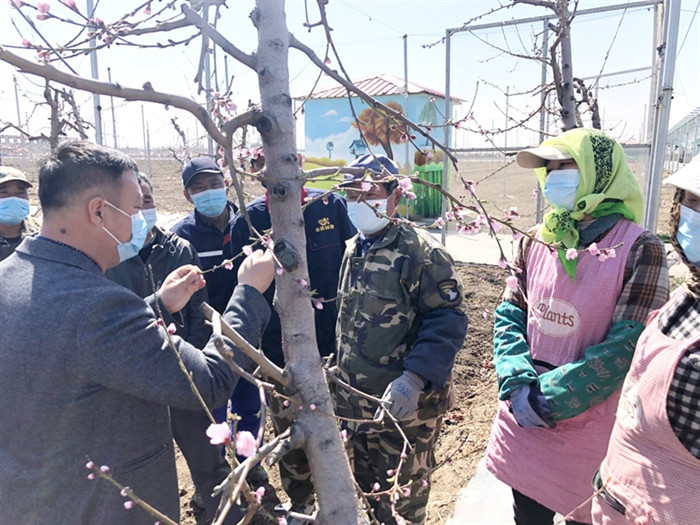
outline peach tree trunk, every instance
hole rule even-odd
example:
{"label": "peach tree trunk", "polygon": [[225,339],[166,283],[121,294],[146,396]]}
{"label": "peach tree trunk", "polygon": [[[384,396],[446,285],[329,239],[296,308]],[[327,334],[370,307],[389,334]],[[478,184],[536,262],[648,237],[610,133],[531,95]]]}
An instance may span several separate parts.
{"label": "peach tree trunk", "polygon": [[[304,405],[298,412],[295,431],[304,433],[304,450],[309,460],[320,510],[317,522],[321,524],[349,524],[357,522],[358,503],[351,471],[335,419],[319,413],[333,414],[333,407],[328,387],[323,374],[315,337],[314,316],[308,288],[302,281],[309,282],[306,257],[306,240],[301,205],[302,183],[296,149],[295,126],[289,89],[288,56],[289,34],[286,24],[283,0],[258,0],[251,18],[258,31],[257,70],[263,116],[258,122],[265,153],[268,184],[269,206],[275,243],[275,252],[286,271],[276,277],[276,290],[275,306],[280,316],[286,368]],[[312,403],[316,406],[315,412],[308,408]]]}

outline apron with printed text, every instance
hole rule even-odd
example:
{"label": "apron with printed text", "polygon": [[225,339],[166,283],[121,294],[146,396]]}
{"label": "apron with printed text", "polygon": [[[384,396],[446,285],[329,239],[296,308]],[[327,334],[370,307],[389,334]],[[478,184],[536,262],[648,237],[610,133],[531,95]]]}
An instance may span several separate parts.
{"label": "apron with printed text", "polygon": [[[575,283],[571,280],[561,265],[556,251],[534,241],[527,256],[528,342],[537,371],[541,373],[583,358],[586,348],[604,341],[612,324],[612,316],[622,290],[626,262],[633,244],[645,230],[630,221],[620,219],[598,244],[599,250],[615,247],[616,257],[603,261],[587,252],[579,254]],[[557,421],[556,429],[519,427],[505,401],[499,401],[498,410],[487,449],[486,466],[498,479],[550,509],[577,521],[590,522],[591,479],[605,454],[619,396],[619,390],[605,400],[573,418]],[[596,372],[602,379],[608,372],[602,367]],[[577,403],[573,397],[569,402]]]}
{"label": "apron with printed text", "polygon": [[[657,324],[660,316],[657,311],[640,337],[630,371],[624,383],[607,454],[600,468],[600,475],[607,492],[625,508],[624,515],[597,497],[593,504],[593,523],[609,525],[685,524],[700,523],[700,460],[691,454],[677,437],[668,419],[667,404],[668,392],[678,363],[690,346],[700,341],[700,333],[696,333],[692,338],[678,341],[663,334]],[[661,311],[674,306],[672,299]],[[682,299],[682,290],[673,299]]]}

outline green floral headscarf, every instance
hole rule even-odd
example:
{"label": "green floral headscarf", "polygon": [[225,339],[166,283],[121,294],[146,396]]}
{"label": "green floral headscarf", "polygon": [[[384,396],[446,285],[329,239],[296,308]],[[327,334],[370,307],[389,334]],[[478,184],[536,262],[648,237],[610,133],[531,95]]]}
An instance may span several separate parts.
{"label": "green floral headscarf", "polygon": [[[627,163],[623,149],[618,142],[601,131],[594,129],[576,128],[543,142],[541,146],[553,146],[567,151],[572,155],[578,166],[581,174],[573,211],[554,209],[545,216],[540,231],[541,239],[550,244],[557,245],[559,258],[571,279],[575,280],[577,259],[567,260],[566,255],[567,249],[578,248],[579,239],[578,222],[586,216],[597,218],[616,213],[622,214],[625,218],[640,223],[643,210],[641,190],[634,174]],[[541,189],[545,188],[546,168],[535,168]]]}

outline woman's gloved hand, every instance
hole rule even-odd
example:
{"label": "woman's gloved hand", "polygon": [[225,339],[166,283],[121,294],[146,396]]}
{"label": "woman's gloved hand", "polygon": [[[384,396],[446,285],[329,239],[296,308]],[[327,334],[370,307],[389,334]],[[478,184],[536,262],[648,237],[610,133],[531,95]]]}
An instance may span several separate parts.
{"label": "woman's gloved hand", "polygon": [[520,427],[539,428],[554,428],[557,424],[551,419],[548,402],[536,383],[529,383],[513,391],[510,397],[510,410]]}

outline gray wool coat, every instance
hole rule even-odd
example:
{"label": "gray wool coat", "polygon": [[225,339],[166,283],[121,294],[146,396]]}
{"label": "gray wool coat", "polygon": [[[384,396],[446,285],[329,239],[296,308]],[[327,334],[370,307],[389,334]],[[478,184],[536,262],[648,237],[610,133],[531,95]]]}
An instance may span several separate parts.
{"label": "gray wool coat", "polygon": [[[168,406],[197,409],[198,403],[148,304],[127,289],[106,279],[93,259],[75,249],[40,237],[25,239],[12,255],[0,264],[0,523],[55,524],[144,524],[156,521],[140,509],[125,510],[119,491],[105,480],[88,480],[85,465],[87,456],[98,465],[108,465],[117,481],[132,488],[134,493],[175,520],[179,520],[179,501]],[[226,403],[238,379],[219,356],[210,340],[203,352],[176,337],[176,345],[204,400],[212,407]],[[271,312],[264,297],[250,286],[238,286],[223,317],[255,346]],[[236,349],[237,359],[249,369],[251,362]]]}

